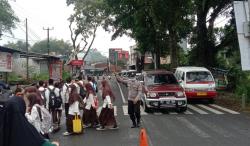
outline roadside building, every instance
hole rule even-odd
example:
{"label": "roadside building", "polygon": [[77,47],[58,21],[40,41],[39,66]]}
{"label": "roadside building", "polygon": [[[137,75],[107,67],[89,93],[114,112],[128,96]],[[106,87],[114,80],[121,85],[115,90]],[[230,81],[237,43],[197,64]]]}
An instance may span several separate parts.
{"label": "roadside building", "polygon": [[[47,75],[51,78],[58,80],[62,78],[62,62],[61,62],[59,57],[54,56],[50,55],[46,55],[35,53],[29,52],[28,54],[25,52],[14,49],[4,47],[0,46],[0,77],[7,82],[8,74],[12,73],[11,74],[22,79],[32,78],[33,76],[43,74]],[[28,58],[28,68],[27,65],[27,56]]]}

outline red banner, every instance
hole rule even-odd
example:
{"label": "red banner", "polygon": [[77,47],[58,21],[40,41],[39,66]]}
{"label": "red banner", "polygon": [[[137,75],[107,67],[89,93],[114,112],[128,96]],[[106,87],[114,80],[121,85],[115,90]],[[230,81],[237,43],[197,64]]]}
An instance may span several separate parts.
{"label": "red banner", "polygon": [[69,65],[76,66],[82,66],[83,64],[83,60],[71,60],[69,64]]}

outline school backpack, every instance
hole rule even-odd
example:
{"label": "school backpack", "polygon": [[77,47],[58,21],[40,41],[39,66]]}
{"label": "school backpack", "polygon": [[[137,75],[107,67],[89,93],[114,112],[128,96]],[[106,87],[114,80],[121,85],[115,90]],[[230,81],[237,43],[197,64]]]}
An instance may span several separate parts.
{"label": "school backpack", "polygon": [[50,132],[50,129],[52,125],[52,117],[48,110],[42,106],[36,105],[36,106],[39,116],[41,123],[41,132],[45,133],[46,134]]}
{"label": "school backpack", "polygon": [[49,91],[49,108],[53,109],[58,108],[60,108],[62,103],[62,99],[61,96],[56,96],[55,92],[55,88],[52,89],[48,88],[47,88]]}

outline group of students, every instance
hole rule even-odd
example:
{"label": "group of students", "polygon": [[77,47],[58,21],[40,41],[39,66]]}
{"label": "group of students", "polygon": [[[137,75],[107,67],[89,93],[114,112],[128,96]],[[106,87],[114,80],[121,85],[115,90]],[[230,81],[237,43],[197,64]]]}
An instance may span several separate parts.
{"label": "group of students", "polygon": [[[73,119],[77,117],[82,120],[83,128],[96,128],[96,130],[116,129],[118,128],[114,113],[113,103],[115,99],[114,95],[108,81],[104,77],[101,83],[101,88],[102,92],[101,97],[103,101],[102,109],[100,115],[97,115],[98,103],[98,99],[97,94],[98,90],[97,83],[93,78],[88,77],[86,81],[81,78],[73,80],[70,78],[66,79],[66,82],[55,82],[50,78],[47,85],[41,80],[37,86],[31,86],[24,89],[17,87],[14,95],[7,101],[4,108],[0,108],[1,113],[0,120],[5,121],[0,124],[0,145],[9,146],[25,145],[26,146],[59,146],[59,142],[49,142],[49,133],[58,131],[60,128],[62,112],[64,109],[66,120],[66,131],[62,134],[66,136],[74,134],[73,127]],[[118,79],[119,82],[127,83],[128,87],[128,113],[132,122],[131,128],[135,128],[140,127],[141,121],[140,109],[141,99],[140,99],[142,88],[141,84],[135,80],[125,81]],[[28,137],[30,140],[25,141]]]}
{"label": "group of students", "polygon": [[[1,117],[7,122],[3,124],[5,128],[0,133],[0,138],[2,143],[7,146],[13,146],[18,145],[18,142],[23,143],[28,146],[32,145],[48,146],[53,145],[59,146],[58,142],[49,143],[49,132],[57,132],[60,128],[62,112],[64,109],[66,120],[66,131],[62,134],[66,136],[73,134],[73,120],[76,116],[82,120],[83,128],[91,127],[97,130],[114,129],[118,128],[114,113],[113,104],[115,97],[108,82],[105,78],[101,81],[102,97],[103,103],[101,112],[99,116],[97,115],[98,103],[97,91],[98,92],[97,82],[90,77],[85,81],[80,78],[73,80],[70,78],[66,79],[66,83],[60,82],[55,82],[51,79],[49,79],[48,84],[40,80],[37,86],[31,86],[24,89],[17,87],[15,94],[6,103],[6,110],[4,116]],[[21,141],[22,137],[25,140],[24,136],[29,136],[33,139],[29,142]]]}
{"label": "group of students", "polygon": [[[27,97],[29,103],[28,110],[26,114],[27,118],[45,138],[49,139],[48,132],[54,131],[55,133],[60,128],[62,109],[66,110],[65,111],[66,123],[66,131],[62,134],[66,136],[69,135],[74,134],[73,129],[73,121],[77,115],[77,118],[82,119],[83,128],[93,127],[97,130],[104,130],[108,127],[110,129],[117,129],[118,127],[114,115],[113,102],[115,98],[110,87],[109,83],[104,78],[101,83],[103,104],[101,113],[100,113],[99,117],[97,116],[98,102],[97,92],[98,92],[97,82],[91,77],[87,77],[87,83],[80,78],[73,80],[70,78],[66,78],[66,83],[62,83],[56,82],[54,85],[52,78],[48,82],[48,87],[45,86],[44,82],[40,81],[36,92],[32,86],[25,90],[26,94],[29,93]],[[44,132],[38,125],[42,125],[41,122],[38,109],[43,107],[45,108],[51,113],[52,119],[52,128],[48,131]],[[82,116],[80,110],[84,110]],[[36,93],[40,94],[39,95],[35,97]]]}

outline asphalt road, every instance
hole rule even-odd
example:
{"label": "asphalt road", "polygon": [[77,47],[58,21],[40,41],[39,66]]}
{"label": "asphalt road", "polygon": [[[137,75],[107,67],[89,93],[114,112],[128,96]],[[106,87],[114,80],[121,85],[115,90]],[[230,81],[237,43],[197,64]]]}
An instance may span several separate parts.
{"label": "asphalt road", "polygon": [[[179,114],[172,111],[163,113],[157,112],[151,114],[142,112],[142,127],[146,129],[150,146],[250,146],[250,117],[242,113],[235,112],[216,105],[207,105],[202,103],[198,104],[189,104],[187,113]],[[79,135],[63,136],[62,134],[65,130],[65,118],[62,119],[62,129],[58,132],[51,135],[51,139],[59,141],[61,146],[139,146],[139,135],[140,129],[130,129],[131,123],[126,111],[127,107],[126,99],[127,93],[125,85],[118,85],[116,81],[112,79],[111,83],[113,91],[116,97],[115,105],[119,130],[113,130],[97,131],[91,128],[85,129],[84,134]]]}

